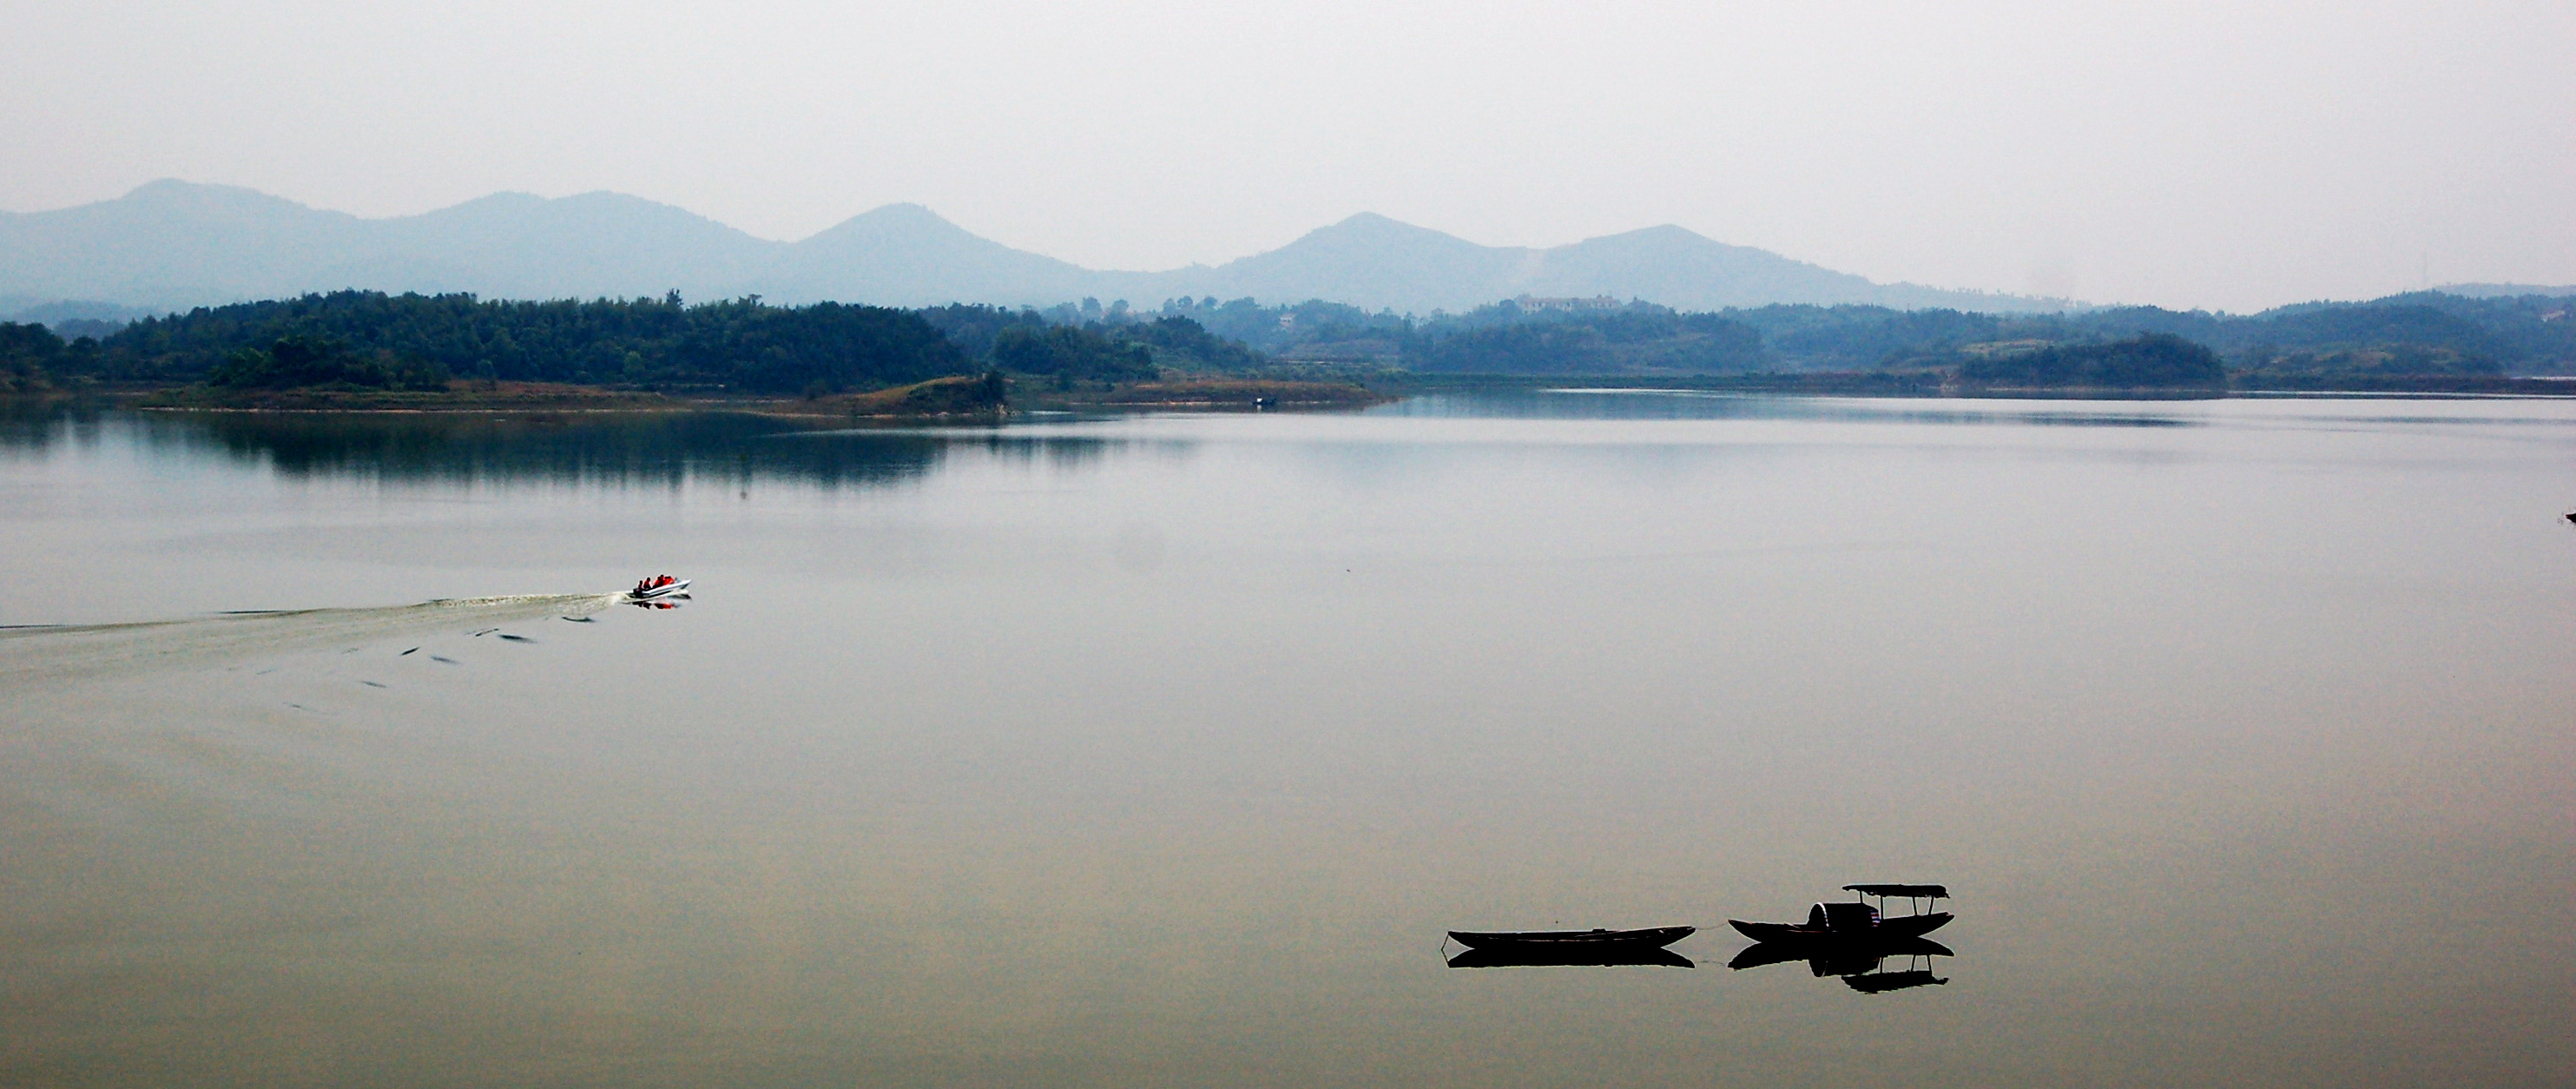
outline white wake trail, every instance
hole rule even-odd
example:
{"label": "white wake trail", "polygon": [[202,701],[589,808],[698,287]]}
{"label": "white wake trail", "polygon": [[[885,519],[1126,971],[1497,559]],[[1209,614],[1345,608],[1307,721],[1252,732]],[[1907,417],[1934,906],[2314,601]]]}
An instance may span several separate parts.
{"label": "white wake trail", "polygon": [[249,656],[364,645],[397,637],[457,629],[458,635],[513,622],[556,616],[580,617],[606,609],[618,602],[619,594],[557,594],[433,600],[410,605],[369,608],[329,608],[243,613],[118,624],[46,626],[0,629],[0,686],[44,683],[200,666]]}

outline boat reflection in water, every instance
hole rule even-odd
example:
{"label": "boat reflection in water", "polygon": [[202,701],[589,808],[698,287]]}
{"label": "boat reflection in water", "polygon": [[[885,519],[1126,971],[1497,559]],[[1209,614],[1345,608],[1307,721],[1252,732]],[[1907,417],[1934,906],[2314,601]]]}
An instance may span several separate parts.
{"label": "boat reflection in water", "polygon": [[[1947,946],[1918,936],[1875,940],[1859,939],[1827,947],[1819,943],[1763,942],[1747,948],[1728,963],[1729,968],[1739,970],[1804,960],[1816,977],[1838,976],[1854,989],[1869,993],[1948,983],[1929,971],[1930,957],[1956,955]],[[1889,960],[1904,957],[1904,969],[1888,970]]]}
{"label": "boat reflection in water", "polygon": [[[1926,985],[1945,985],[1949,980],[1934,976],[1928,966],[1930,962],[1928,956],[1921,959],[1924,967],[1916,968],[1910,958],[1906,969],[1893,971],[1885,970],[1842,977],[1845,983],[1855,990],[1871,994]],[[1940,955],[1948,955],[1945,949]]]}
{"label": "boat reflection in water", "polygon": [[1636,966],[1695,967],[1695,962],[1663,948],[1694,933],[1694,928],[1685,926],[1630,930],[1608,930],[1521,932],[1450,931],[1449,937],[1470,949],[1446,962],[1452,968],[1564,966]]}
{"label": "boat reflection in water", "polygon": [[[1837,976],[1855,990],[1869,994],[1948,983],[1932,973],[1930,957],[1955,955],[1951,949],[1922,935],[1950,922],[1951,914],[1935,911],[1888,918],[1865,899],[1899,897],[1934,903],[1948,895],[1944,886],[1886,884],[1844,886],[1864,898],[1861,902],[1814,904],[1805,924],[1729,922],[1732,926],[1757,942],[1730,961],[1729,968],[1738,970],[1805,960],[1816,977]],[[1902,957],[1904,967],[1890,970],[1889,960]]]}

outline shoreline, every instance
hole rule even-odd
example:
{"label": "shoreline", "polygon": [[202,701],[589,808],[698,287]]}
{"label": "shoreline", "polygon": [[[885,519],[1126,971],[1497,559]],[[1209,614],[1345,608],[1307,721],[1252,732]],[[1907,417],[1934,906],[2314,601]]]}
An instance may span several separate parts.
{"label": "shoreline", "polygon": [[0,392],[0,405],[99,404],[146,412],[257,415],[495,415],[553,417],[731,412],[798,420],[916,421],[1003,420],[1026,411],[1326,411],[1365,408],[1430,393],[1579,391],[1708,393],[1905,400],[2029,400],[2162,401],[2352,397],[2374,399],[2576,399],[2576,379],[2535,377],[2463,378],[2429,376],[2324,384],[2270,382],[2239,388],[2116,388],[1975,386],[1937,380],[1939,376],[1829,372],[1812,375],[1521,375],[1389,376],[1363,382],[1308,382],[1250,379],[1186,379],[1085,390],[1034,389],[1040,379],[1011,377],[1005,400],[970,402],[960,395],[978,379],[958,377],[863,393],[817,397],[688,393],[522,384],[497,390],[403,391],[270,391],[245,399],[177,396],[203,387],[173,385]]}
{"label": "shoreline", "polygon": [[1410,392],[1571,389],[1702,392],[1927,399],[2209,400],[2242,397],[2305,396],[2414,396],[2427,397],[2492,396],[2547,398],[2576,396],[2576,378],[2524,376],[2364,376],[2335,382],[2252,377],[2247,384],[2221,387],[2120,387],[2030,386],[1966,383],[1935,372],[1820,372],[1728,375],[1411,375],[1371,384]]}

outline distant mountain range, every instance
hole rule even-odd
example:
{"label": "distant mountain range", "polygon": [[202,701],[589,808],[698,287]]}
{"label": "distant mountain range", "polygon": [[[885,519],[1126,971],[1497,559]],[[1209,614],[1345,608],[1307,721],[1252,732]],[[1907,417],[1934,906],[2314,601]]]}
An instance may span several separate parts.
{"label": "distant mountain range", "polygon": [[1519,296],[1640,298],[1685,310],[1786,303],[1870,303],[1901,308],[1947,307],[2001,312],[2064,309],[2063,301],[1884,284],[1664,225],[1551,248],[1488,247],[1372,214],[1356,215],[1271,251],[1220,264],[1156,272],[1097,271],[981,239],[915,204],[886,205],[793,244],[766,240],[669,205],[606,191],[556,199],[505,192],[416,216],[370,219],[317,209],[248,189],[162,180],[110,201],[39,213],[0,213],[0,300],[12,309],[106,317],[119,308],[156,311],[346,288],[471,293],[493,298],[632,297],[677,289],[692,300],[755,294],[783,304],[828,300],[906,306],[961,302],[1049,305],[1090,296],[1150,307],[1174,296],[1254,297],[1266,303],[1324,300],[1405,312],[1456,311]]}

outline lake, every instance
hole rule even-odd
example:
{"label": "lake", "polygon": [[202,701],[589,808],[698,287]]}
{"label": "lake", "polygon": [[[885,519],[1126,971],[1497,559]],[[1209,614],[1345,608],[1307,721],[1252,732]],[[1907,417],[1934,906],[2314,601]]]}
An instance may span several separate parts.
{"label": "lake", "polygon": [[[2575,900],[2576,400],[2305,399],[2138,402],[1820,399],[1569,390],[1424,396],[1358,413],[1036,416],[1003,427],[804,431],[757,417],[260,416],[20,411],[0,419],[0,834],[0,1082],[15,1085],[1107,1086],[2558,1085],[2576,1064],[2576,932],[2554,924]],[[1859,882],[1946,883],[1944,955],[1886,963],[1946,982],[1875,994],[1799,962],[1736,970],[1733,919],[1792,921]],[[1448,968],[1446,931],[1697,925],[1672,951],[1697,966]],[[628,609],[605,596],[661,571],[695,581],[678,609]]]}

